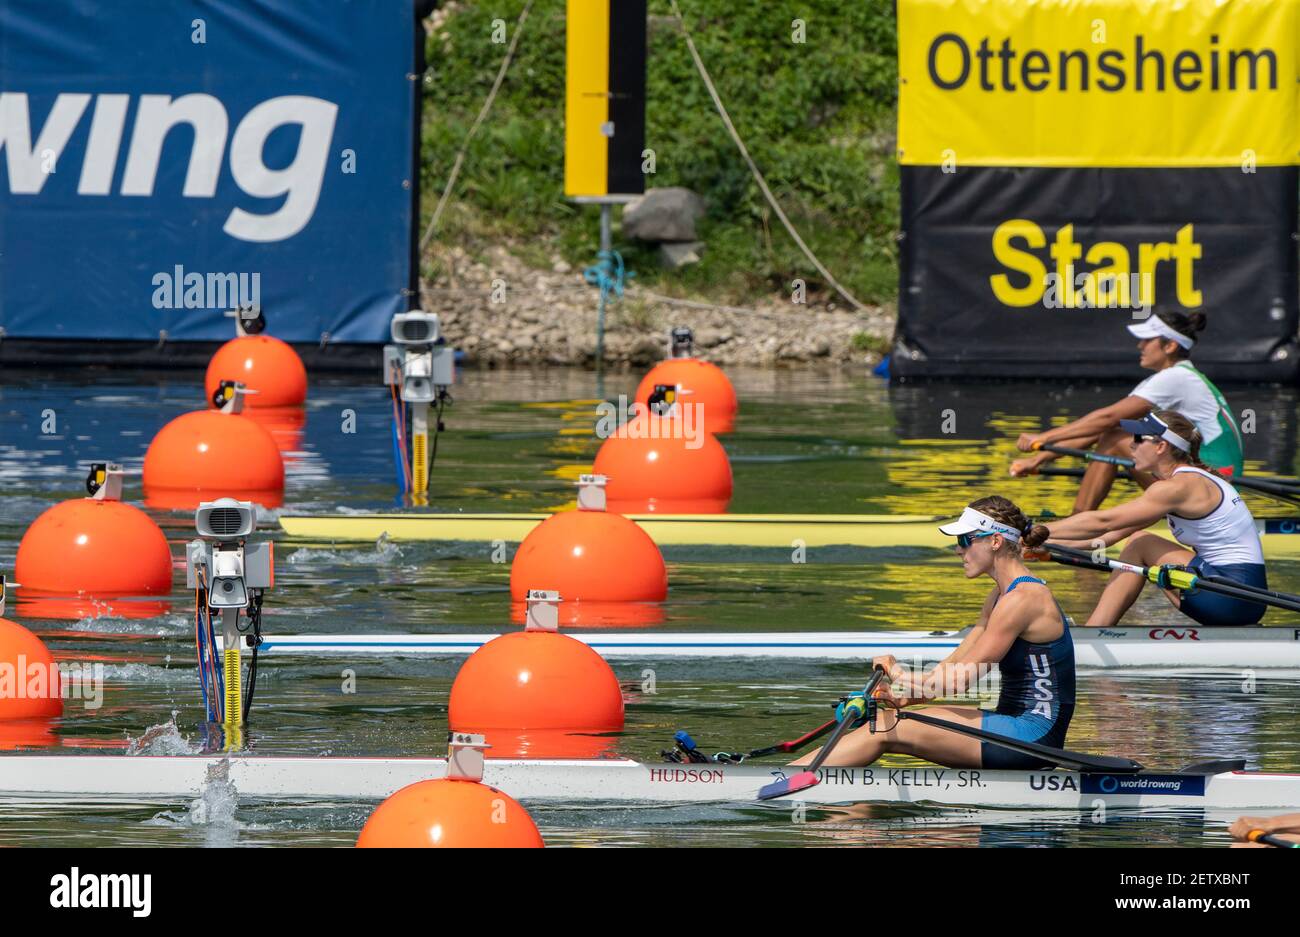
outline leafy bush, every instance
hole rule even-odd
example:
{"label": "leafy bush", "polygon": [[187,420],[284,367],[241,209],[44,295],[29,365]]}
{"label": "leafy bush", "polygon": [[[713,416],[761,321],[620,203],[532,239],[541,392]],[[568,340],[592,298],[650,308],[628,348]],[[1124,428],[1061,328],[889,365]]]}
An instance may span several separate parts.
{"label": "leafy bush", "polygon": [[[899,224],[894,140],[897,74],[894,6],[885,0],[809,0],[744,4],[728,0],[679,0],[679,6],[734,123],[786,213],[823,263],[863,302],[893,299],[897,285],[894,233]],[[673,18],[668,0],[650,0],[647,145],[656,151],[657,170],[649,186],[686,185],[706,198],[708,213],[699,229],[708,246],[701,263],[672,273],[658,270],[652,250],[615,239],[642,283],[655,288],[695,292],[733,303],[775,291],[787,292],[794,277],[804,278],[814,296],[824,285],[770,210],[717,114]],[[563,152],[565,5],[563,0],[537,0],[496,103],[472,145],[437,240],[471,246],[490,240],[547,241],[575,267],[593,261],[598,237],[598,211],[566,202],[563,193]],[[432,80],[426,83],[421,176],[426,223],[507,48],[492,41],[493,19],[503,19],[512,30],[524,0],[498,0],[490,5],[463,4],[427,40]],[[792,19],[806,21],[806,43],[792,42]]]}

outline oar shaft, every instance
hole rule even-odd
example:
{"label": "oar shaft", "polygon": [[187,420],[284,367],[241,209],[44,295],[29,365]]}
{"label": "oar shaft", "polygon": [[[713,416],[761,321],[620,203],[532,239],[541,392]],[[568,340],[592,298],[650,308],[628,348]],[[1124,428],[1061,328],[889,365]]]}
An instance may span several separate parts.
{"label": "oar shaft", "polygon": [[1050,444],[1042,444],[1039,449],[1061,455],[1069,456],[1130,469],[1135,465],[1132,459],[1109,455],[1092,451]]}
{"label": "oar shaft", "polygon": [[[1170,586],[1181,590],[1200,589],[1240,600],[1270,605],[1286,610],[1300,611],[1300,596],[1272,591],[1236,582],[1219,577],[1206,577],[1190,571],[1170,570]],[[1047,551],[1054,561],[1067,565],[1103,570],[1130,572],[1158,584],[1162,567],[1143,567],[1108,558],[1103,561],[1096,560],[1091,554],[1071,548],[1048,544]]]}
{"label": "oar shaft", "polygon": [[1080,771],[1097,771],[1111,773],[1135,773],[1144,769],[1141,764],[1130,759],[1105,756],[1095,756],[1042,745],[1037,743],[1013,739],[970,726],[938,719],[921,713],[898,710],[897,715],[900,720],[909,719],[924,724],[980,739],[995,745],[1045,760],[1064,768]]}

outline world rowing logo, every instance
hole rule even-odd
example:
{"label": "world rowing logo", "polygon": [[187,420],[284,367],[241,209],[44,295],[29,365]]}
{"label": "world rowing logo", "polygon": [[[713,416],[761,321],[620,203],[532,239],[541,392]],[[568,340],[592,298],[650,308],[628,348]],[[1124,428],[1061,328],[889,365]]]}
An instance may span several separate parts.
{"label": "world rowing logo", "polygon": [[1192,629],[1157,628],[1149,630],[1149,638],[1153,640],[1160,640],[1168,638],[1172,638],[1176,640],[1186,640],[1199,641],[1199,634],[1198,629]]}

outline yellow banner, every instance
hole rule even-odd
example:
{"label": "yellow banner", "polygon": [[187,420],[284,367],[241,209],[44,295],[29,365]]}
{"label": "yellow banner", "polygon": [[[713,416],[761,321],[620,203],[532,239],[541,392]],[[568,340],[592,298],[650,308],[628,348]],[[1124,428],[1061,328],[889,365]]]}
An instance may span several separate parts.
{"label": "yellow banner", "polygon": [[1300,67],[1297,60],[1298,0],[899,0],[899,159],[902,164],[1073,167],[1206,167],[1290,165],[1300,162]]}

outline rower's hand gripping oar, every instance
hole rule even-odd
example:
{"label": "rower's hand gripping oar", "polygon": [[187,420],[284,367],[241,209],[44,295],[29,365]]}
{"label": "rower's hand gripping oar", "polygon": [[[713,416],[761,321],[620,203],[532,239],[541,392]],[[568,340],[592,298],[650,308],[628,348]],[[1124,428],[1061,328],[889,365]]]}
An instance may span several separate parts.
{"label": "rower's hand gripping oar", "polygon": [[861,693],[845,701],[840,712],[840,717],[833,732],[806,770],[787,778],[783,778],[768,784],[761,788],[758,794],[758,800],[770,800],[811,788],[819,783],[817,772],[843,737],[864,717],[874,732],[876,704],[872,695],[887,675],[883,667],[878,665]]}
{"label": "rower's hand gripping oar", "polygon": [[1107,571],[1118,571],[1136,574],[1164,589],[1176,589],[1184,591],[1198,589],[1245,601],[1268,605],[1286,610],[1300,612],[1300,595],[1277,592],[1216,577],[1205,577],[1182,567],[1170,565],[1145,567],[1106,557],[1100,560],[1087,552],[1049,543],[1042,548],[1051,560],[1060,564]]}

